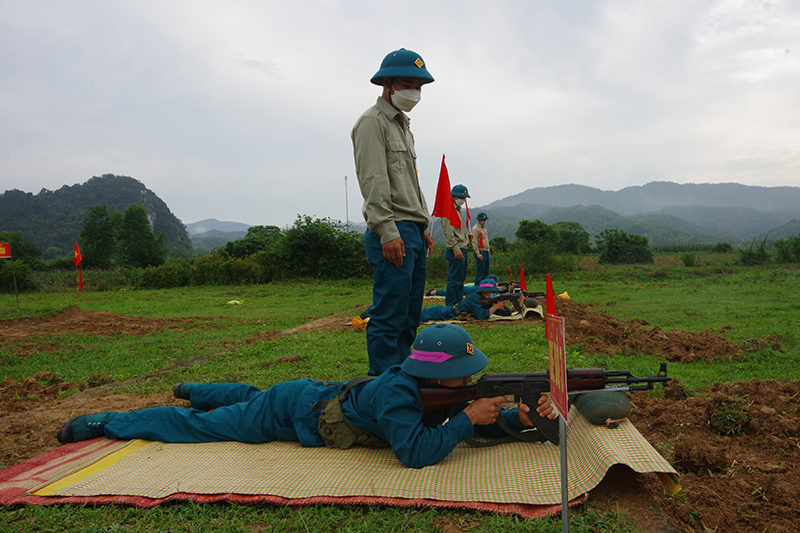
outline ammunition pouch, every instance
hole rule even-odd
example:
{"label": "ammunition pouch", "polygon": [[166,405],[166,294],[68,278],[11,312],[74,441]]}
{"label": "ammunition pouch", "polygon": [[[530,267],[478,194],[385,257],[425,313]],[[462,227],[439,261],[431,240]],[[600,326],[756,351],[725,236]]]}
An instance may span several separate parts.
{"label": "ammunition pouch", "polygon": [[350,388],[359,383],[373,379],[375,376],[363,376],[349,380],[343,391],[331,400],[324,400],[316,403],[312,408],[322,408],[318,426],[318,432],[323,439],[327,447],[345,449],[355,446],[362,446],[374,448],[380,448],[389,447],[389,442],[357,427],[347,420],[340,405],[348,399]]}

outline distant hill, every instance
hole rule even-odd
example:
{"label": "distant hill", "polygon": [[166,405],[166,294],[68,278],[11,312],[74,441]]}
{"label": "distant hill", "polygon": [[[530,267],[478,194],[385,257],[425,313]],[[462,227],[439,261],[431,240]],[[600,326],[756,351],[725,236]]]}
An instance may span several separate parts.
{"label": "distant hill", "polygon": [[196,222],[185,225],[188,233],[192,237],[215,231],[224,233],[233,232],[242,233],[242,236],[246,235],[247,231],[252,225],[242,223],[238,222],[222,221],[213,218],[209,218]]}
{"label": "distant hill", "polygon": [[251,225],[238,222],[221,221],[212,218],[185,225],[190,236],[195,252],[211,251],[217,248],[224,246],[229,242],[237,240],[246,236],[247,232]]}
{"label": "distant hill", "polygon": [[123,212],[130,205],[136,203],[144,205],[154,231],[163,233],[167,236],[169,249],[175,253],[192,251],[192,245],[185,227],[160,198],[140,181],[130,177],[107,174],[99,177],[93,177],[83,184],[66,185],[55,191],[43,189],[36,195],[15,189],[0,194],[0,229],[7,231],[22,231],[25,240],[36,246],[43,254],[43,259],[50,259],[70,254],[75,240],[79,237],[89,207],[106,204],[110,212],[118,211]]}
{"label": "distant hill", "polygon": [[[725,241],[735,244],[762,238],[783,238],[792,234],[792,221],[800,221],[800,187],[759,187],[736,184],[679,184],[664,182],[655,182],[642,186],[624,188],[619,191],[606,191],[579,185],[564,185],[530,189],[483,206],[470,208],[473,218],[482,210],[491,217],[487,226],[491,237],[502,236],[512,241],[521,219],[538,219],[550,224],[562,221],[578,222],[587,230],[592,238],[605,229],[618,229],[647,236],[651,245],[713,243]],[[434,237],[438,240],[442,238],[438,222],[434,227]]]}

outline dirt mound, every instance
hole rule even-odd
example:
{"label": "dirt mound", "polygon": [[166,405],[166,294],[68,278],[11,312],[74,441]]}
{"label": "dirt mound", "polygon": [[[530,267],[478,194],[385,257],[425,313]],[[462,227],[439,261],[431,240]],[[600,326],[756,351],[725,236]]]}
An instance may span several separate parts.
{"label": "dirt mound", "polygon": [[[96,336],[109,336],[132,335],[139,336],[162,331],[166,328],[186,328],[192,326],[196,319],[157,319],[141,317],[133,317],[114,313],[98,311],[85,311],[76,306],[72,306],[57,314],[49,316],[0,321],[0,342],[24,340],[33,337],[66,333],[79,333]],[[48,343],[36,343],[36,349],[47,350]],[[17,346],[24,349],[27,345],[23,343]]]}
{"label": "dirt mound", "polygon": [[556,299],[556,312],[565,319],[567,345],[580,345],[585,353],[627,354],[641,352],[648,355],[658,356],[670,361],[680,361],[684,363],[690,363],[698,358],[712,361],[720,356],[733,357],[738,355],[742,347],[726,340],[717,332],[711,329],[701,332],[687,332],[677,329],[665,332],[658,326],[644,328],[649,325],[646,321],[635,321],[625,323],[593,305],[579,303],[569,300]]}
{"label": "dirt mound", "polygon": [[[683,490],[676,497],[669,494],[654,475],[635,475],[636,484],[626,481],[625,486],[643,486],[677,531],[773,532],[780,533],[795,531],[800,485],[800,384],[751,380],[746,382],[712,386],[689,397],[679,382],[673,381],[665,390],[665,399],[655,399],[642,392],[633,393],[631,421],[655,448],[680,471]],[[101,386],[103,377],[95,377],[91,383],[66,383],[53,373],[41,372],[21,382],[6,380],[0,383],[0,467],[10,466],[57,447],[55,432],[70,417],[89,412],[138,409],[163,405],[187,405],[173,398],[170,390],[151,395],[122,395],[98,396],[113,384]],[[688,362],[695,358],[734,357],[743,348],[727,342],[714,331],[695,333],[646,328],[643,322],[624,323],[604,312],[570,301],[558,301],[558,314],[567,317],[567,343],[589,351],[615,353],[627,350],[638,350]],[[55,332],[85,332],[103,318],[105,325],[94,330],[97,335],[136,334],[145,330],[162,331],[164,326],[178,327],[192,323],[185,320],[149,320],[107,313],[77,312],[73,310],[63,316],[0,323],[0,338],[37,344],[34,336]],[[263,333],[261,339],[297,332],[344,328],[354,314],[349,312],[311,322],[293,330]],[[603,496],[598,489],[589,499],[614,511],[621,500]],[[508,322],[481,323],[481,327],[508,327]],[[64,398],[65,393],[77,389],[83,391]],[[288,358],[280,363],[292,364],[296,360]]]}

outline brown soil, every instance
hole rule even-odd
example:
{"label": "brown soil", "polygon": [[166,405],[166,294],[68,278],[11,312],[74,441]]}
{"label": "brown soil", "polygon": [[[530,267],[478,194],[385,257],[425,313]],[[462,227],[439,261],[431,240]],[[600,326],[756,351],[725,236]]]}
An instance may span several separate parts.
{"label": "brown soil", "polygon": [[[681,474],[682,492],[673,497],[653,474],[638,475],[626,467],[614,466],[599,487],[591,492],[589,501],[605,509],[625,510],[640,532],[687,532],[716,531],[730,533],[796,531],[800,496],[800,384],[756,380],[713,386],[688,396],[678,381],[671,382],[663,399],[655,399],[640,391],[630,395],[634,409],[629,419]],[[0,465],[9,466],[41,454],[57,446],[55,431],[70,417],[87,412],[136,409],[161,405],[185,405],[168,391],[150,395],[114,394],[102,396],[120,385],[98,376],[86,383],[66,383],[50,372],[41,372],[20,383],[6,378],[0,385]],[[558,313],[566,318],[568,344],[581,346],[585,352],[614,353],[639,350],[689,364],[697,358],[721,362],[743,356],[749,347],[730,343],[713,330],[702,332],[664,331],[640,322],[625,323],[602,311],[570,301],[558,301]],[[191,325],[191,320],[147,319],[70,308],[57,316],[0,322],[0,341],[15,347],[17,357],[26,357],[32,348],[58,350],[40,339],[43,334],[80,332],[89,335],[141,335]],[[293,330],[266,332],[244,342],[248,343],[294,332],[345,328],[356,311],[316,320]],[[519,323],[501,321],[480,324],[485,327],[519,327]],[[527,323],[523,327],[541,327],[540,321]],[[80,390],[64,398],[65,391]]]}

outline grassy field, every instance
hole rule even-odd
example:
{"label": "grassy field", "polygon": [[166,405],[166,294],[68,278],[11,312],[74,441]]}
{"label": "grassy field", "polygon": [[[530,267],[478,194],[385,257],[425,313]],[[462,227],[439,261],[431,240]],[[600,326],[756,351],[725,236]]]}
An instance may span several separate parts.
{"label": "grassy field", "polygon": [[[366,373],[367,367],[363,332],[353,328],[278,336],[256,343],[244,342],[255,336],[296,326],[340,312],[345,323],[371,301],[371,281],[359,279],[334,282],[285,282],[258,286],[82,292],[80,308],[148,318],[180,318],[194,321],[190,328],[166,328],[157,334],[140,337],[101,337],[72,334],[44,336],[37,341],[54,344],[58,349],[18,357],[9,343],[0,347],[0,375],[18,380],[47,369],[67,381],[84,381],[98,374],[117,380],[145,375],[197,356],[220,352],[203,364],[170,370],[121,392],[147,393],[167,390],[180,381],[242,381],[262,387],[303,376],[337,381]],[[755,377],[800,381],[798,336],[800,268],[785,266],[741,267],[725,256],[699,254],[701,267],[685,267],[676,256],[657,256],[654,266],[606,267],[585,259],[577,271],[553,275],[555,293],[567,292],[576,302],[596,304],[618,318],[642,320],[667,330],[677,328],[689,331],[717,330],[729,340],[740,342],[767,337],[775,339],[780,348],[752,352],[738,361],[696,362],[690,365],[670,363],[670,372],[692,390],[718,381],[746,380]],[[87,507],[71,506],[7,508],[0,511],[0,530],[13,532],[54,531],[371,531],[444,531],[448,530],[561,532],[560,519],[532,521],[490,514],[438,510],[332,506],[294,507],[255,505],[174,503],[147,510],[116,506]],[[477,324],[466,325],[475,342],[491,358],[487,372],[544,371],[547,353],[543,330],[539,323],[490,328]],[[53,314],[78,302],[74,291],[21,294],[19,311],[13,294],[0,294],[0,321]],[[567,366],[629,369],[638,375],[650,375],[658,368],[656,358],[639,355],[588,355],[569,348]],[[571,516],[571,530],[577,533],[631,531],[616,514],[599,514],[589,505]],[[528,278],[529,290],[545,290],[542,279]],[[284,357],[297,357],[296,364],[271,364]],[[440,280],[429,283],[429,288],[444,286]]]}

